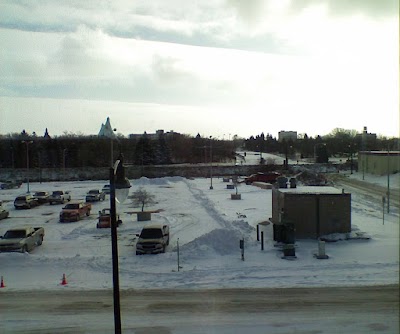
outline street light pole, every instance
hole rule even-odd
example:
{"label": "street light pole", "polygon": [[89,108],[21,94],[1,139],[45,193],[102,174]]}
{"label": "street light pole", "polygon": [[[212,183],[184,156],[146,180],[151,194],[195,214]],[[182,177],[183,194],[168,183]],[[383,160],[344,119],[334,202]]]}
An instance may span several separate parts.
{"label": "street light pole", "polygon": [[388,144],[387,155],[387,213],[391,212],[390,211],[390,153],[389,146]]}
{"label": "street light pole", "polygon": [[67,150],[65,147],[63,150],[63,181],[65,181],[65,176],[66,160],[66,154]]}
{"label": "street light pole", "polygon": [[210,135],[210,181],[211,179],[210,190],[214,189],[213,188],[212,179],[213,178],[212,161],[212,138]]}
{"label": "street light pole", "polygon": [[30,193],[29,182],[29,144],[31,144],[34,142],[32,141],[23,141],[21,142],[26,144],[26,153],[27,169],[27,193]]}
{"label": "street light pole", "polygon": [[15,166],[14,165],[14,149],[15,148],[11,147],[11,156],[12,164],[12,168],[13,170]]}
{"label": "street light pole", "polygon": [[[111,141],[111,167],[113,167],[113,160],[114,162],[113,155],[114,155],[113,152],[113,145],[114,135],[112,132]],[[114,132],[118,130],[115,127],[113,130]]]}
{"label": "street light pole", "polygon": [[111,225],[111,233],[112,255],[113,279],[113,290],[114,312],[114,319],[115,333],[117,334],[121,333],[121,324],[120,305],[119,274],[118,251],[117,236],[116,211],[115,188],[115,175],[114,168],[110,168],[110,203]]}
{"label": "street light pole", "polygon": [[113,291],[114,313],[114,322],[115,334],[121,334],[121,323],[120,300],[119,274],[118,253],[117,223],[116,215],[116,190],[124,190],[120,198],[117,199],[119,202],[123,202],[127,196],[131,186],[128,180],[125,176],[125,171],[123,165],[123,157],[120,153],[119,159],[115,162],[114,167],[110,167],[110,205],[111,227],[112,260],[113,274]]}

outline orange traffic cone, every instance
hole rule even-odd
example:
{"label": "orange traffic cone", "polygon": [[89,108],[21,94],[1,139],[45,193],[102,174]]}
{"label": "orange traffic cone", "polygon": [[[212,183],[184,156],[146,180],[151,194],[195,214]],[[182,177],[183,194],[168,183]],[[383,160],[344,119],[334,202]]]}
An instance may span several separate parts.
{"label": "orange traffic cone", "polygon": [[65,273],[64,273],[62,278],[61,285],[67,285],[67,283]]}
{"label": "orange traffic cone", "polygon": [[0,288],[5,288],[4,279],[3,281],[3,276],[1,276],[1,279]]}

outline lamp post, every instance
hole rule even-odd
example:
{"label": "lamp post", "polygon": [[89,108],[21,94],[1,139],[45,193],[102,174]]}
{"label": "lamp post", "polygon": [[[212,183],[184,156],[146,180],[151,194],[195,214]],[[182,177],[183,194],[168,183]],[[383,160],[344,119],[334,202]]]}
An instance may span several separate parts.
{"label": "lamp post", "polygon": [[212,136],[208,137],[210,138],[210,181],[211,179],[210,188],[208,189],[212,190],[213,188],[212,180],[213,176],[212,165]]}
{"label": "lamp post", "polygon": [[10,148],[11,150],[11,157],[12,165],[12,169],[14,169],[14,147],[11,146]]}
{"label": "lamp post", "polygon": [[353,149],[352,144],[349,144],[348,147],[349,147],[350,159],[350,173],[353,174]]}
{"label": "lamp post", "polygon": [[29,182],[29,144],[31,144],[34,142],[32,141],[22,141],[26,146],[26,153],[27,169],[27,193],[30,193]]}
{"label": "lamp post", "polygon": [[118,249],[117,230],[116,207],[116,200],[121,204],[127,197],[131,186],[129,181],[125,176],[125,170],[123,164],[123,157],[121,152],[118,159],[115,163],[113,167],[110,167],[110,203],[111,225],[112,262],[113,272],[113,291],[114,313],[114,322],[115,334],[120,334],[121,332],[120,296],[119,281]]}
{"label": "lamp post", "polygon": [[388,143],[387,154],[387,213],[391,212],[390,211],[390,152],[389,145]]}
{"label": "lamp post", "polygon": [[[113,155],[113,144],[114,136],[115,136],[113,132],[110,139],[111,139],[111,168],[113,165],[113,160],[114,162]],[[113,130],[114,132],[118,130],[115,127]]]}
{"label": "lamp post", "polygon": [[63,150],[63,181],[65,181],[65,176],[66,160],[66,154],[67,150],[65,147]]}

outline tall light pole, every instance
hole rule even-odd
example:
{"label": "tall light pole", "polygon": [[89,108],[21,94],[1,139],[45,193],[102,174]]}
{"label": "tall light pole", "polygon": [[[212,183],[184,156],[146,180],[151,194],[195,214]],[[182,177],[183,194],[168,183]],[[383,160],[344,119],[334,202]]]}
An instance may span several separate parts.
{"label": "tall light pole", "polygon": [[12,168],[13,170],[15,166],[14,163],[14,147],[12,146],[10,147],[11,151],[11,158],[12,164]]}
{"label": "tall light pole", "polygon": [[[110,159],[111,163],[111,168],[113,165],[113,160],[114,162],[113,153],[113,145],[114,135],[115,137],[114,133],[112,133],[111,137],[110,141],[111,139],[111,161]],[[118,130],[115,127],[113,130],[114,132]]]}
{"label": "tall light pole", "polygon": [[212,136],[208,137],[210,138],[210,181],[211,179],[210,190],[214,189],[213,188],[212,179],[213,178],[212,163]]}
{"label": "tall light pole", "polygon": [[67,148],[64,148],[63,151],[63,181],[65,181],[65,176],[66,160],[66,156]]}
{"label": "tall light pole", "polygon": [[118,159],[115,163],[113,167],[110,167],[110,204],[111,226],[112,261],[113,273],[113,291],[114,313],[114,322],[115,334],[120,334],[121,332],[120,296],[119,281],[118,247],[117,230],[116,207],[116,200],[121,203],[127,198],[131,186],[129,181],[125,176],[125,170],[123,164],[123,157],[121,152]]}
{"label": "tall light pole", "polygon": [[389,213],[390,209],[390,154],[389,145],[388,143],[387,156],[387,213]]}
{"label": "tall light pole", "polygon": [[31,144],[34,142],[32,141],[22,141],[22,143],[25,143],[26,147],[26,153],[27,169],[27,193],[30,193],[29,182],[29,144]]}
{"label": "tall light pole", "polygon": [[347,147],[349,147],[350,157],[350,169],[352,175],[353,173],[353,153],[352,144],[348,144],[350,145]]}

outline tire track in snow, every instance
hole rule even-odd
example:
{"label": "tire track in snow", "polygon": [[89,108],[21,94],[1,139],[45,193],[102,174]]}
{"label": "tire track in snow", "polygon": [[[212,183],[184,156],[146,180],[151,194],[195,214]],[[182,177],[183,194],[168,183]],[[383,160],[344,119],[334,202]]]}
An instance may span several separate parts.
{"label": "tire track in snow", "polygon": [[190,181],[190,180],[185,179],[184,181],[188,188],[188,189],[193,196],[197,201],[197,203],[201,205],[202,208],[204,208],[208,215],[215,221],[223,228],[230,228],[232,227],[232,223],[223,218],[220,213],[219,213],[215,207],[214,203],[209,199],[201,189],[197,188],[196,189]]}
{"label": "tire track in snow", "polygon": [[184,244],[185,250],[191,252],[193,256],[198,256],[210,250],[222,255],[230,254],[236,250],[238,242],[244,235],[248,235],[252,228],[245,220],[235,220],[231,221],[226,219],[216,208],[213,201],[200,189],[193,186],[190,181],[186,180],[184,181],[193,197],[201,207],[205,210],[207,215],[218,225],[206,234],[201,235],[185,245]]}

